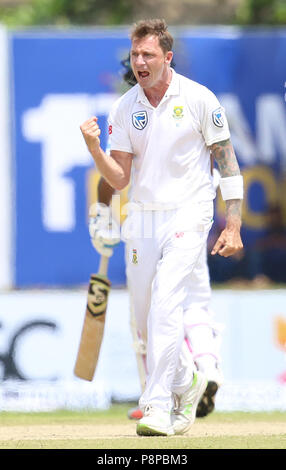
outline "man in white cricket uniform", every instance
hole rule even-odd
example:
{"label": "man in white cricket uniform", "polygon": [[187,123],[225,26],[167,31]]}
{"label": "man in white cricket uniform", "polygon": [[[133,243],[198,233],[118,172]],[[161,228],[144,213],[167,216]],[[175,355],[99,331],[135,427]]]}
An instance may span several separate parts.
{"label": "man in white cricket uniform", "polygon": [[[204,252],[192,273],[190,279],[188,301],[184,311],[185,335],[186,347],[184,348],[186,353],[186,360],[191,356],[195,362],[197,369],[204,372],[208,381],[207,387],[198,405],[196,412],[196,417],[204,417],[214,410],[216,392],[223,381],[222,374],[220,352],[219,354],[222,326],[214,322],[214,316],[210,307],[211,293],[209,271],[207,261],[207,245],[205,245]],[[117,222],[114,218],[112,198],[116,191],[101,177],[97,190],[98,203],[90,207],[89,230],[92,244],[98,253],[108,257],[112,256],[114,247],[121,241],[113,236],[109,228],[116,226]],[[142,392],[145,388],[146,376],[146,350],[144,342],[139,339],[136,324],[134,311],[131,311],[130,324],[134,342],[133,346],[136,353],[137,363]],[[130,54],[127,59],[121,62],[125,70],[123,77],[125,82],[131,87],[137,84],[130,65]],[[143,414],[139,407],[128,410],[129,419],[141,419]],[[212,174],[213,184],[216,192],[220,176],[217,169],[213,169]],[[107,143],[106,153],[110,153],[110,142]]]}
{"label": "man in white cricket uniform", "polygon": [[183,355],[184,333],[184,312],[191,286],[190,280],[192,273],[204,254],[204,249],[213,218],[213,201],[215,194],[211,177],[210,150],[218,163],[224,183],[221,187],[223,198],[227,201],[226,226],[212,251],[227,257],[242,248],[240,236],[240,204],[242,197],[242,184],[236,159],[229,140],[230,136],[224,112],[214,94],[206,88],[176,73],[170,66],[172,58],[172,39],[163,20],[149,20],[136,26],[132,34],[131,65],[138,84],[121,97],[115,104],[110,114],[109,123],[111,158],[104,153],[100,146],[97,118],[93,116],[81,126],[82,133],[99,170],[112,187],[120,189],[127,185],[132,175],[132,188],[130,209],[123,232],[127,245],[127,274],[137,326],[142,338],[147,344],[147,375],[146,386],[139,403],[145,415],[137,424],[137,434],[142,435],[161,435],[180,434],[187,431],[195,419],[196,408],[207,384],[206,378],[200,373],[194,374],[194,369]]}

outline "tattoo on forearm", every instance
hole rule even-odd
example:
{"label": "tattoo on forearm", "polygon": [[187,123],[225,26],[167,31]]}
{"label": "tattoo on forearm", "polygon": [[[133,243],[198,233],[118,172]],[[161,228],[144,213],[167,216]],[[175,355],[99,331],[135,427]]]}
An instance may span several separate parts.
{"label": "tattoo on forearm", "polygon": [[240,228],[241,222],[241,215],[242,201],[238,199],[234,199],[225,201],[226,203],[226,218],[227,224],[231,224],[232,226],[233,222],[237,227],[237,224]]}
{"label": "tattoo on forearm", "polygon": [[241,211],[242,201],[239,199],[233,199],[225,201],[226,203],[226,211],[227,215],[241,217]]}
{"label": "tattoo on forearm", "polygon": [[[227,140],[215,143],[210,147],[211,152],[218,165],[221,177],[223,178],[240,175],[240,170],[233,147],[229,138]],[[226,200],[226,219],[228,227],[233,225],[240,228],[241,222],[242,200],[238,199],[233,199],[229,200]]]}
{"label": "tattoo on forearm", "polygon": [[240,174],[240,170],[231,141],[228,138],[227,140],[215,143],[210,147],[211,152],[217,163],[219,168],[220,173],[222,178],[224,177],[235,176]]}

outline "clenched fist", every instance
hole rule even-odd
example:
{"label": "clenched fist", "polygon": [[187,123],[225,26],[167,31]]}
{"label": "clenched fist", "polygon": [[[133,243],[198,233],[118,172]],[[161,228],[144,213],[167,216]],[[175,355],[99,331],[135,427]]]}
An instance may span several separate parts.
{"label": "clenched fist", "polygon": [[101,131],[97,123],[98,119],[97,117],[93,116],[83,123],[80,127],[82,133],[88,149],[92,155],[96,154],[99,149],[100,145],[100,138],[99,138]]}

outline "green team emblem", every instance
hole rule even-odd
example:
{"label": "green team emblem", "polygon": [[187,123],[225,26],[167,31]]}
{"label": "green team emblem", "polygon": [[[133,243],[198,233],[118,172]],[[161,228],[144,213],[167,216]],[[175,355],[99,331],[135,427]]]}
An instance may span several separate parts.
{"label": "green team emblem", "polygon": [[175,120],[179,120],[183,118],[184,117],[183,110],[183,106],[175,106],[173,110],[173,117]]}

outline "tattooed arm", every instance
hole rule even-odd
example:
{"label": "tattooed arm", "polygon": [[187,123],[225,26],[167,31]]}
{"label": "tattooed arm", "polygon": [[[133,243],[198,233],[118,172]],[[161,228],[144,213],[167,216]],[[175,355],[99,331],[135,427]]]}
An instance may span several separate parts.
{"label": "tattooed arm", "polygon": [[[241,211],[242,199],[231,199],[226,201],[226,226],[215,244],[211,253],[213,255],[218,254],[225,257],[231,256],[243,248],[240,234],[241,222]],[[218,165],[221,177],[221,178],[240,175],[240,170],[231,141],[229,140],[230,139],[213,144],[210,148],[211,152]]]}

